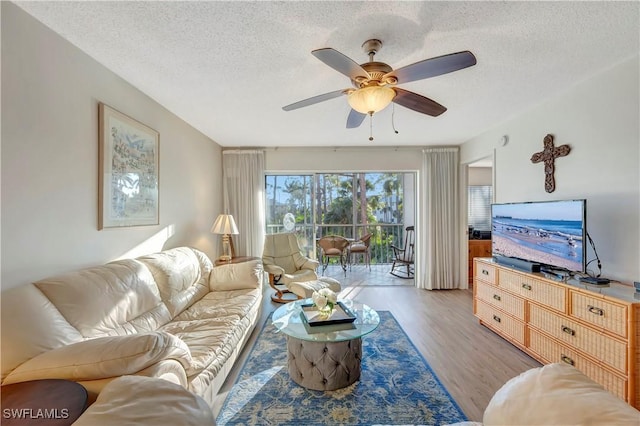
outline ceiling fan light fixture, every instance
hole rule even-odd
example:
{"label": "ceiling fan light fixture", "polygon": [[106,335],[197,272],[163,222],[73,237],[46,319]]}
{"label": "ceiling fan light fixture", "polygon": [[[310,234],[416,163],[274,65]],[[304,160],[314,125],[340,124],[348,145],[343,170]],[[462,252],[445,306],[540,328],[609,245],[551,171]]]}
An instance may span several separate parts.
{"label": "ceiling fan light fixture", "polygon": [[396,94],[396,93],[392,88],[385,86],[368,86],[352,91],[348,95],[348,104],[355,110],[363,114],[372,114],[380,111],[388,106],[392,101]]}

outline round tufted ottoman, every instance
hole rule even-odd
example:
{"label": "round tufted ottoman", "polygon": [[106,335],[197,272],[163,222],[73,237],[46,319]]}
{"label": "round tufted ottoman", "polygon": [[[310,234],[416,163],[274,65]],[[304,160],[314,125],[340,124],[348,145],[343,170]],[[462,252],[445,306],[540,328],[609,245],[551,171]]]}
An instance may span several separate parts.
{"label": "round tufted ottoman", "polygon": [[288,286],[290,291],[302,299],[311,298],[314,291],[317,291],[323,288],[328,288],[338,294],[341,290],[341,285],[337,280],[327,277],[321,277],[316,280],[299,282],[291,282]]}
{"label": "round tufted ottoman", "polygon": [[303,299],[281,306],[272,313],[272,324],[287,337],[288,370],[291,380],[303,387],[320,391],[341,389],[350,385],[359,379],[361,374],[362,346],[362,338],[376,329],[380,322],[379,314],[367,305],[356,301],[346,299],[342,301],[356,318],[352,323],[338,323],[310,326],[303,313],[303,306],[307,307],[312,306],[312,299]]}
{"label": "round tufted ottoman", "polygon": [[334,390],[346,387],[358,380],[361,372],[362,342],[360,338],[350,340],[334,342],[318,342],[302,340],[287,335],[288,363],[288,369],[291,379],[302,387],[315,390]]}

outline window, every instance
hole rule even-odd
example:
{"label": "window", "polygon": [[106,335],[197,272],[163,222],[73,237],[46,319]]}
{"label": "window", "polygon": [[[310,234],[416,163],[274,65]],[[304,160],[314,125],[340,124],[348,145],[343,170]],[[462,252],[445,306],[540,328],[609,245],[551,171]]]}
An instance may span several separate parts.
{"label": "window", "polygon": [[288,213],[294,214],[295,224],[312,226],[313,222],[312,203],[313,175],[267,175],[265,179],[266,183],[266,218],[267,232],[272,233],[287,232],[284,228],[284,216]]}
{"label": "window", "polygon": [[[307,255],[312,257],[315,249],[315,241],[322,236],[335,234],[350,238],[358,238],[368,233],[373,233],[372,256],[373,263],[389,263],[392,255],[390,245],[400,243],[404,226],[413,223],[414,213],[409,214],[410,223],[405,223],[404,194],[405,180],[414,182],[414,176],[408,173],[369,173],[348,172],[344,173],[320,173],[293,175],[279,174],[266,174],[265,180],[266,233],[296,232],[300,246]],[[293,229],[287,229],[286,223],[293,223]]]}
{"label": "window", "polygon": [[491,214],[492,192],[492,186],[488,185],[483,185],[479,186],[468,186],[468,225],[475,230],[489,231],[491,228]]}

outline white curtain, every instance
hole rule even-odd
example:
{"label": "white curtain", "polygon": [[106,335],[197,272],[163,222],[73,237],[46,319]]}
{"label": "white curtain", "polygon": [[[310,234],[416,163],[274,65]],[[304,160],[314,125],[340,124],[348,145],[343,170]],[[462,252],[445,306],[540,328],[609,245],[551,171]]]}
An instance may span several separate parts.
{"label": "white curtain", "polygon": [[265,228],[264,190],[265,186],[265,158],[264,151],[258,150],[224,150],[223,155],[223,191],[225,212],[233,216],[240,234],[233,236],[236,256],[248,256],[261,257],[263,249]]}
{"label": "white curtain", "polygon": [[416,276],[416,286],[425,289],[444,289],[467,288],[461,285],[460,262],[460,228],[459,167],[459,149],[455,147],[442,148],[430,148],[423,150],[422,180],[421,185],[424,195],[421,201],[422,221],[423,225],[419,234],[420,246],[427,249],[420,252],[420,276]]}

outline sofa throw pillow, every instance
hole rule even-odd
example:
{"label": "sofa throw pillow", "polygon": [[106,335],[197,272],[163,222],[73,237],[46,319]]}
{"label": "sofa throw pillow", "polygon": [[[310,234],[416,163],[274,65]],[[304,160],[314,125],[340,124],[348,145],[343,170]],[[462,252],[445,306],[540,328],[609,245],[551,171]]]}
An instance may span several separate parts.
{"label": "sofa throw pillow", "polygon": [[100,379],[133,374],[163,360],[170,359],[179,361],[185,369],[189,367],[191,360],[191,353],[187,346],[181,339],[166,332],[157,331],[151,333],[131,335],[106,337],[83,341],[49,351],[41,354],[20,365],[7,376],[3,384],[22,382],[32,380],[54,378],[78,381]]}
{"label": "sofa throw pillow", "polygon": [[223,291],[243,289],[253,289],[260,288],[264,274],[263,266],[261,260],[253,260],[245,262],[214,267],[210,276],[209,286],[211,291]]}

